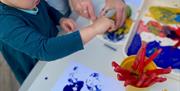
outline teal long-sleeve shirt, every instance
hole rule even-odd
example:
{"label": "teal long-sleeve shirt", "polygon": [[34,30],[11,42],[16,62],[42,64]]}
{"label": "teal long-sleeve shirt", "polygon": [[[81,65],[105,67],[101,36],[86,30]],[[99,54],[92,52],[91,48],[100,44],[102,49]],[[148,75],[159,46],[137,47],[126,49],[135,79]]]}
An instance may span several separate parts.
{"label": "teal long-sleeve shirt", "polygon": [[61,14],[53,8],[48,5],[44,0],[41,0],[41,3],[37,6],[39,10],[39,12],[35,15],[29,14],[15,8],[10,7],[4,4],[0,3],[0,49],[2,54],[11,68],[20,84],[22,84],[25,79],[38,61],[39,60],[51,61],[60,58],[64,57],[77,51],[83,49],[83,44],[81,39],[80,34],[78,31],[73,33],[61,36],[56,37],[58,33],[58,29],[56,27],[60,19],[60,18],[64,16]]}

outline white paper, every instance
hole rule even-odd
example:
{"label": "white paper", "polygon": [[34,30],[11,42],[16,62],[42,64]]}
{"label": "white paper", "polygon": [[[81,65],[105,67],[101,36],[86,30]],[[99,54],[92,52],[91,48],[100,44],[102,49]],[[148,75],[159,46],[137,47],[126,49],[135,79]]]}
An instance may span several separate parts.
{"label": "white paper", "polygon": [[[93,70],[80,64],[76,63],[70,63],[70,64],[65,71],[64,74],[59,77],[59,79],[54,87],[51,91],[125,91],[122,83],[115,79],[111,77],[108,77],[104,75],[99,72]],[[65,89],[66,86],[69,89]],[[69,86],[71,85],[72,87]],[[78,88],[79,86],[79,90]]]}

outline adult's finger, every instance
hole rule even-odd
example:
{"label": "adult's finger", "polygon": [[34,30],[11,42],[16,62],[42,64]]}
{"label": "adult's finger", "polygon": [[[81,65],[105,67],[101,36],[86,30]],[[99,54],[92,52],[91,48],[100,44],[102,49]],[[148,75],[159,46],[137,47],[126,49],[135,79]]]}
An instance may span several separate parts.
{"label": "adult's finger", "polygon": [[87,6],[88,15],[91,20],[96,20],[95,10],[94,9],[92,3],[88,3]]}
{"label": "adult's finger", "polygon": [[101,16],[105,16],[106,12],[107,14],[108,8],[107,6],[106,6],[101,10],[100,15]]}
{"label": "adult's finger", "polygon": [[74,9],[76,13],[77,13],[81,16],[85,15],[83,14],[84,10],[84,8],[82,4],[80,3],[78,3],[75,8],[76,9]]}
{"label": "adult's finger", "polygon": [[82,16],[89,19],[88,10],[88,6],[86,4],[82,4],[83,8],[82,6],[81,16]]}
{"label": "adult's finger", "polygon": [[120,23],[121,23],[123,10],[122,8],[116,8],[116,12],[115,21],[115,25],[116,29],[121,26]]}
{"label": "adult's finger", "polygon": [[117,13],[116,16],[116,27],[121,27],[124,23],[126,19],[127,15],[126,16],[126,11],[127,5],[123,5],[121,6],[117,6],[116,9]]}
{"label": "adult's finger", "polygon": [[125,22],[127,17],[126,12],[126,7],[123,8],[122,17],[120,22],[120,26],[123,26]]}

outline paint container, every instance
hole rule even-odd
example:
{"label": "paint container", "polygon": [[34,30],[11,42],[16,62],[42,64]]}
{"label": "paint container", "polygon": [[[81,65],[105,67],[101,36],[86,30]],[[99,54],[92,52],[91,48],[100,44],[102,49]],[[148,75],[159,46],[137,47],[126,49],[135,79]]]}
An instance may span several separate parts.
{"label": "paint container", "polygon": [[[127,58],[122,61],[121,66],[122,67],[126,69],[133,69],[131,68],[133,64],[136,59],[137,56],[135,55],[131,55],[133,56],[128,56]],[[149,70],[153,70],[156,69],[157,66],[156,65],[153,61],[149,63],[144,69],[145,71]],[[147,59],[147,58],[146,57],[146,59]],[[136,72],[135,71],[135,73],[136,73]]]}
{"label": "paint container", "polygon": [[150,91],[150,88],[152,87],[140,88],[129,85],[125,88],[125,91]]}

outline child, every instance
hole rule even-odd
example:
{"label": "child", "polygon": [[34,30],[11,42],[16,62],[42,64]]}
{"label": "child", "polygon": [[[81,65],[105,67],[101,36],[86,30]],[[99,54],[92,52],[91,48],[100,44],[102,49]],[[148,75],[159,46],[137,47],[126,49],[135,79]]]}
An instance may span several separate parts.
{"label": "child", "polygon": [[78,31],[65,35],[56,37],[58,31],[56,25],[60,24],[64,31],[74,31],[75,27],[75,23],[71,20],[66,18],[60,13],[53,8],[48,5],[44,0],[0,0],[0,48],[1,52],[14,73],[16,77],[21,85],[25,79],[38,61],[38,60],[42,60],[51,61],[60,58],[64,57],[78,51],[79,50],[83,49],[83,44],[87,43],[90,40],[97,35],[106,32],[107,30],[111,31],[114,26],[114,22],[104,17],[97,19],[93,24]]}

